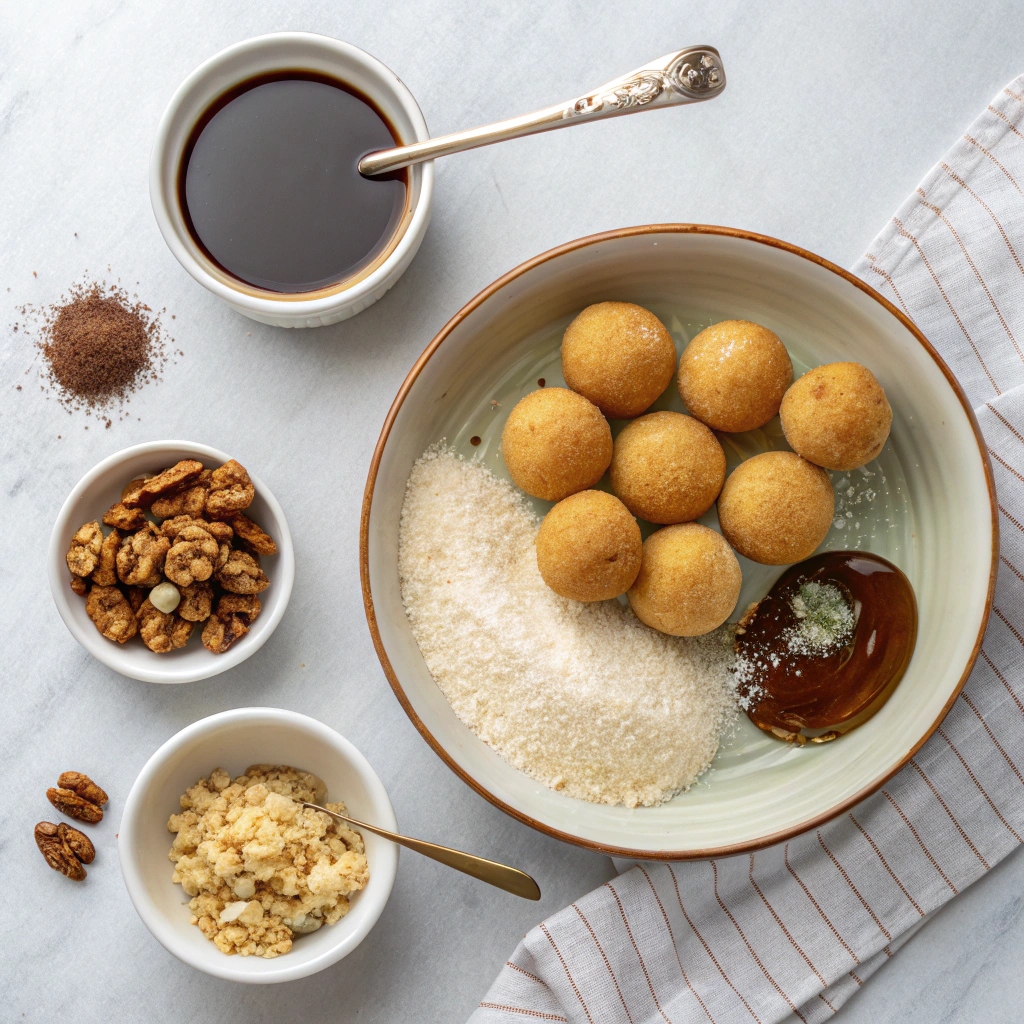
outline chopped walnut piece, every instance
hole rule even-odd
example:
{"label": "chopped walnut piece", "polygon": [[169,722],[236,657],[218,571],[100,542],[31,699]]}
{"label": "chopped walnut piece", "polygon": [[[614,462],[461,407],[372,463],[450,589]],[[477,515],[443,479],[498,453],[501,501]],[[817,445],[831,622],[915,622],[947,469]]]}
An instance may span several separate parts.
{"label": "chopped walnut piece", "polygon": [[175,537],[174,542],[167,553],[163,571],[169,580],[181,587],[186,587],[195,582],[209,579],[213,573],[219,558],[220,548],[217,542],[208,532],[197,525],[185,526]]}
{"label": "chopped walnut piece", "polygon": [[66,558],[68,568],[75,575],[83,577],[89,576],[97,566],[100,552],[103,541],[103,534],[99,522],[94,520],[81,526],[73,537]]}
{"label": "chopped walnut piece", "polygon": [[206,512],[212,518],[226,518],[250,505],[255,495],[255,488],[245,468],[235,460],[231,459],[212,473],[209,493],[206,503]]}
{"label": "chopped walnut piece", "polygon": [[116,558],[121,542],[121,535],[117,529],[113,529],[103,541],[99,555],[98,564],[92,574],[92,581],[96,584],[102,586],[114,586],[118,581],[116,569]]}
{"label": "chopped walnut piece", "polygon": [[188,515],[182,514],[164,520],[159,527],[160,532],[165,536],[173,540],[181,530],[191,526],[198,526],[205,529],[207,524],[204,520]]}
{"label": "chopped walnut piece", "polygon": [[181,588],[181,600],[177,609],[178,616],[191,622],[202,622],[209,618],[212,608],[213,596],[213,588],[209,582],[203,581],[193,583],[186,587]]}
{"label": "chopped walnut piece", "polygon": [[207,487],[197,483],[174,494],[161,496],[154,501],[151,507],[152,514],[161,519],[180,515],[199,516],[203,511],[207,496]]}
{"label": "chopped walnut piece", "polygon": [[204,646],[214,654],[225,653],[231,645],[247,633],[250,629],[239,615],[228,614],[224,616],[212,615],[208,620],[203,630],[201,639]]}
{"label": "chopped walnut piece", "polygon": [[111,640],[123,644],[134,636],[138,629],[136,616],[119,587],[92,585],[86,601],[86,611],[102,635]]}
{"label": "chopped walnut piece", "polygon": [[143,587],[133,586],[127,587],[127,599],[133,611],[137,614],[139,609],[148,596],[149,591]]}
{"label": "chopped walnut piece", "polygon": [[84,597],[88,592],[88,584],[85,578],[79,576],[73,575],[70,580],[70,588],[78,595]]}
{"label": "chopped walnut piece", "polygon": [[134,531],[143,525],[146,521],[145,512],[139,508],[130,508],[120,502],[110,507],[103,517],[103,523],[124,531]]}
{"label": "chopped walnut piece", "polygon": [[227,562],[216,572],[216,580],[227,591],[237,594],[256,594],[269,587],[269,580],[263,572],[256,558],[243,551],[236,550],[231,552]]}
{"label": "chopped walnut piece", "polygon": [[246,625],[251,625],[256,620],[262,609],[262,605],[258,597],[254,595],[230,594],[224,594],[218,600],[216,612],[217,616],[236,615],[243,619]]}
{"label": "chopped walnut piece", "polygon": [[273,555],[277,553],[277,546],[273,539],[258,525],[242,513],[236,513],[228,520],[237,536],[247,543],[255,553],[262,555]]}
{"label": "chopped walnut piece", "polygon": [[144,507],[151,504],[155,499],[163,495],[173,494],[195,482],[203,470],[202,464],[195,460],[182,460],[157,475],[142,482],[122,496],[122,502],[129,507]]}
{"label": "chopped walnut piece", "polygon": [[159,533],[152,523],[147,522],[143,528],[125,537],[118,552],[116,561],[117,571],[121,581],[129,585],[151,587],[161,582],[161,575],[167,553],[170,547],[170,541]]}
{"label": "chopped walnut piece", "polygon": [[140,636],[148,648],[156,653],[166,653],[184,646],[190,637],[194,624],[173,613],[167,614],[160,611],[147,599],[140,608],[138,615]]}

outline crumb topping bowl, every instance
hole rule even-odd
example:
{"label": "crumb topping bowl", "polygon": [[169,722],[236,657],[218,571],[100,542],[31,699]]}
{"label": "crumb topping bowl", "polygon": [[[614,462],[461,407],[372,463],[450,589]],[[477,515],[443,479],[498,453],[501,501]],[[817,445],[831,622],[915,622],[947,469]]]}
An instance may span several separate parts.
{"label": "crumb topping bowl", "polygon": [[[398,700],[427,742],[468,785],[512,816],[552,836],[611,854],[650,859],[702,858],[749,851],[788,838],[842,813],[888,781],[933,733],[957,697],[977,657],[994,590],[997,535],[995,493],[985,448],[969,404],[948,368],[911,321],[864,282],[812,253],[772,238],[734,229],[702,225],[670,224],[628,228],[576,240],[525,262],[485,289],[453,317],[414,365],[391,407],[370,466],[361,521],[361,568],[365,611],[378,655]],[[691,789],[655,806],[596,805],[556,791],[510,764],[465,725],[432,676],[403,601],[398,549],[403,505],[412,468],[428,448],[443,441],[466,460],[477,459],[501,479],[509,478],[499,447],[503,427],[515,403],[540,386],[564,387],[559,349],[566,328],[583,307],[606,301],[633,302],[655,313],[680,349],[712,324],[739,319],[761,324],[784,341],[798,376],[819,365],[853,360],[871,367],[892,404],[892,433],[876,460],[860,469],[830,471],[836,515],[819,550],[874,552],[904,571],[919,599],[918,645],[902,682],[875,717],[835,743],[797,748],[781,743],[742,718],[725,735],[711,767]],[[760,429],[720,436],[730,470],[753,455],[788,448],[777,419]],[[786,566],[759,564],[741,556],[743,585],[732,620],[766,594]],[[683,408],[671,387],[653,408]],[[533,499],[535,513],[545,514],[551,504]]]}
{"label": "crumb topping bowl", "polygon": [[[348,895],[349,909],[340,919],[302,935],[297,928],[291,948],[271,960],[260,955],[228,955],[191,922],[188,893],[172,880],[176,867],[167,853],[175,837],[167,828],[172,815],[182,814],[181,796],[220,767],[234,779],[251,766],[289,765],[315,776],[325,784],[329,800],[344,801],[349,813],[390,830],[397,830],[396,818],[384,786],[365,758],[350,742],[329,727],[307,716],[272,708],[247,708],[228,711],[200,720],[167,740],[146,763],[128,795],[119,828],[118,847],[122,873],[131,901],[150,932],[171,953],[194,968],[223,979],[254,984],[269,984],[302,978],[322,970],[352,952],[372,929],[388,900],[397,870],[398,847],[367,832],[363,837],[369,876],[364,887]],[[245,914],[248,905],[224,909]]]}
{"label": "crumb topping bowl", "polygon": [[182,683],[210,677],[235,666],[256,652],[269,638],[285,613],[294,579],[294,551],[284,512],[272,493],[254,474],[250,482],[255,491],[249,514],[276,540],[277,554],[262,560],[266,586],[259,596],[261,607],[242,637],[215,655],[196,638],[186,646],[158,655],[135,637],[121,644],[100,633],[90,615],[89,602],[72,588],[73,577],[66,557],[84,523],[92,525],[121,500],[123,488],[130,480],[155,474],[188,459],[212,469],[230,461],[230,457],[217,449],[187,441],[155,441],[127,448],[104,459],[81,479],[64,503],[53,527],[48,554],[48,576],[55,604],[70,632],[86,650],[107,666],[131,678],[155,683]]}

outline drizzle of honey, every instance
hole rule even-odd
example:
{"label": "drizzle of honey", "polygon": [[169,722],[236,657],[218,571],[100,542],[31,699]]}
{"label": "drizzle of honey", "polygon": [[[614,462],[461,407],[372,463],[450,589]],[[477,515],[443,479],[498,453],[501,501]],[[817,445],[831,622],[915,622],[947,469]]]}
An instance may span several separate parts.
{"label": "drizzle of honey", "polygon": [[[887,560],[865,552],[825,552],[793,566],[780,577],[763,600],[748,612],[738,627],[735,649],[749,670],[739,690],[749,703],[747,715],[759,728],[789,743],[828,742],[862,724],[875,714],[890,697],[909,665],[916,641],[918,616],[914,590],[903,572]],[[817,653],[791,650],[789,640],[800,623],[792,601],[806,583],[834,586],[842,593],[853,613],[854,625],[845,642]]]}

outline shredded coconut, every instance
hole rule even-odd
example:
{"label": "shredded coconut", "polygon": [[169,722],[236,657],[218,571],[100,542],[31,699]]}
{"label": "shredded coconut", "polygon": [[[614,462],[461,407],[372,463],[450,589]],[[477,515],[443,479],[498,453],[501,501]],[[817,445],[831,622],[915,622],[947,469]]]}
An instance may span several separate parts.
{"label": "shredded coconut", "polygon": [[409,479],[401,517],[399,563],[402,596],[411,627],[430,672],[460,719],[513,766],[566,795],[598,803],[652,806],[689,787],[707,769],[718,748],[720,733],[735,717],[732,631],[727,627],[699,639],[674,638],[647,628],[619,601],[584,604],[560,598],[545,585],[537,569],[534,542],[539,520],[524,496],[477,461],[466,461],[441,443],[430,448],[415,465]]}

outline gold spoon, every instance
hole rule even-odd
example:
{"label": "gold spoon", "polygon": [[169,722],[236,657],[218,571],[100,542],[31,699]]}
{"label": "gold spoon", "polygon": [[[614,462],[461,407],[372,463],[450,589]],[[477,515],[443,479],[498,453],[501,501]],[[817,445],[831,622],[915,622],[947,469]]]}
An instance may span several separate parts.
{"label": "gold spoon", "polygon": [[372,833],[524,899],[539,900],[542,895],[539,887],[533,878],[520,870],[480,857],[425,841],[399,835],[379,827],[362,822],[314,803],[303,802],[302,806],[322,812],[362,830]]}

